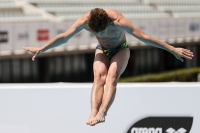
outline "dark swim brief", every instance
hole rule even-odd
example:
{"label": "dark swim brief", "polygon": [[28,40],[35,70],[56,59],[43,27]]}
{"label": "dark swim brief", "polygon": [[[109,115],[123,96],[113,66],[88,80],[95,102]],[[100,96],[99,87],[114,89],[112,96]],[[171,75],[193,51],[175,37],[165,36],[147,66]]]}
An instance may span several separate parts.
{"label": "dark swim brief", "polygon": [[110,59],[121,49],[125,48],[129,48],[128,43],[126,42],[121,45],[115,48],[107,49],[100,45],[98,45],[97,44],[96,49],[99,49],[103,51],[106,56]]}

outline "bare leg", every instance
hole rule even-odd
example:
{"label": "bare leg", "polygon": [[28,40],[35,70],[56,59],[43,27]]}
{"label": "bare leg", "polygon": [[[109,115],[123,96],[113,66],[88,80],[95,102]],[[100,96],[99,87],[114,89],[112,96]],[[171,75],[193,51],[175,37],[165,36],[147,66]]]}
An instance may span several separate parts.
{"label": "bare leg", "polygon": [[102,106],[99,111],[95,118],[96,120],[95,125],[98,122],[105,121],[105,115],[108,110],[109,106],[111,106],[113,99],[114,101],[114,95],[115,97],[117,83],[120,76],[124,71],[128,63],[129,55],[130,57],[130,52],[128,48],[123,48],[125,49],[121,49],[111,60],[110,65],[106,79],[106,88],[104,92],[102,103]]}
{"label": "bare leg", "polygon": [[89,118],[87,122],[88,125],[95,125],[92,123],[95,123],[95,117],[98,112],[101,105],[102,99],[104,92],[104,87],[106,80],[107,73],[108,69],[109,61],[105,55],[104,55],[102,51],[97,49],[96,51],[95,58],[93,66],[94,72],[94,81],[91,94],[91,112]]}

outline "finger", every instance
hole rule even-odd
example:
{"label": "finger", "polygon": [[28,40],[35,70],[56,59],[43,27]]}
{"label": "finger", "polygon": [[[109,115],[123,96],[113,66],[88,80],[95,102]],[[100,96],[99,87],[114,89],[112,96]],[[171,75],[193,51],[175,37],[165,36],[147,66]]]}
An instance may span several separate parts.
{"label": "finger", "polygon": [[38,55],[40,51],[38,51],[32,58],[33,62],[37,56]]}
{"label": "finger", "polygon": [[191,51],[186,49],[183,53],[185,55],[190,56],[188,57],[193,57],[194,55],[192,51],[191,53]]}
{"label": "finger", "polygon": [[192,57],[186,56],[187,55],[183,56],[184,58],[188,59],[192,59]]}
{"label": "finger", "polygon": [[28,48],[29,47],[24,47],[22,48],[26,50]]}
{"label": "finger", "polygon": [[187,53],[183,53],[183,57],[188,59],[192,59],[193,55]]}
{"label": "finger", "polygon": [[24,50],[28,51],[29,48],[27,47],[23,47]]}
{"label": "finger", "polygon": [[187,51],[190,52],[190,50],[188,49],[183,49],[183,51]]}
{"label": "finger", "polygon": [[192,53],[193,53],[193,52],[187,49],[184,49],[183,52]]}
{"label": "finger", "polygon": [[33,48],[29,47],[23,47],[23,49],[25,49],[27,51],[35,54],[36,53],[31,50]]}
{"label": "finger", "polygon": [[184,52],[183,55],[191,57],[193,57],[193,54],[192,53],[188,53]]}
{"label": "finger", "polygon": [[182,53],[189,56],[194,56],[193,53],[194,52],[189,52],[186,51]]}
{"label": "finger", "polygon": [[28,50],[32,49],[32,47],[23,47],[23,49]]}
{"label": "finger", "polygon": [[180,56],[183,57],[187,59],[192,59],[192,57],[185,55]]}
{"label": "finger", "polygon": [[35,54],[32,58],[32,60],[33,62],[35,58]]}

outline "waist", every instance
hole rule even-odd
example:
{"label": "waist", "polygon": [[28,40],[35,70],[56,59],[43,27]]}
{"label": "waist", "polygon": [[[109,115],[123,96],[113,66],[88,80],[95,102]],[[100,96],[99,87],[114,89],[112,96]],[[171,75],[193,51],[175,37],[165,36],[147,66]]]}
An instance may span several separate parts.
{"label": "waist", "polygon": [[117,49],[129,47],[128,44],[128,42],[125,42],[121,44],[116,46],[117,47],[110,47],[112,48],[102,46],[102,45],[100,46],[104,49]]}

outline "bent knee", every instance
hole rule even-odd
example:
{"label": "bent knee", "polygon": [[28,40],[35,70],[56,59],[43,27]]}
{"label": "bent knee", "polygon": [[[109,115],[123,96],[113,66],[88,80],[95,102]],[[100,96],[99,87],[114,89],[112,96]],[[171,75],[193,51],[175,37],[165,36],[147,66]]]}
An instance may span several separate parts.
{"label": "bent knee", "polygon": [[113,74],[108,74],[106,80],[106,84],[118,85],[117,84],[118,80],[120,76],[120,74],[118,73],[111,73]]}
{"label": "bent knee", "polygon": [[99,83],[97,84],[104,85],[106,82],[106,73],[97,73],[97,71],[94,75],[94,82]]}

